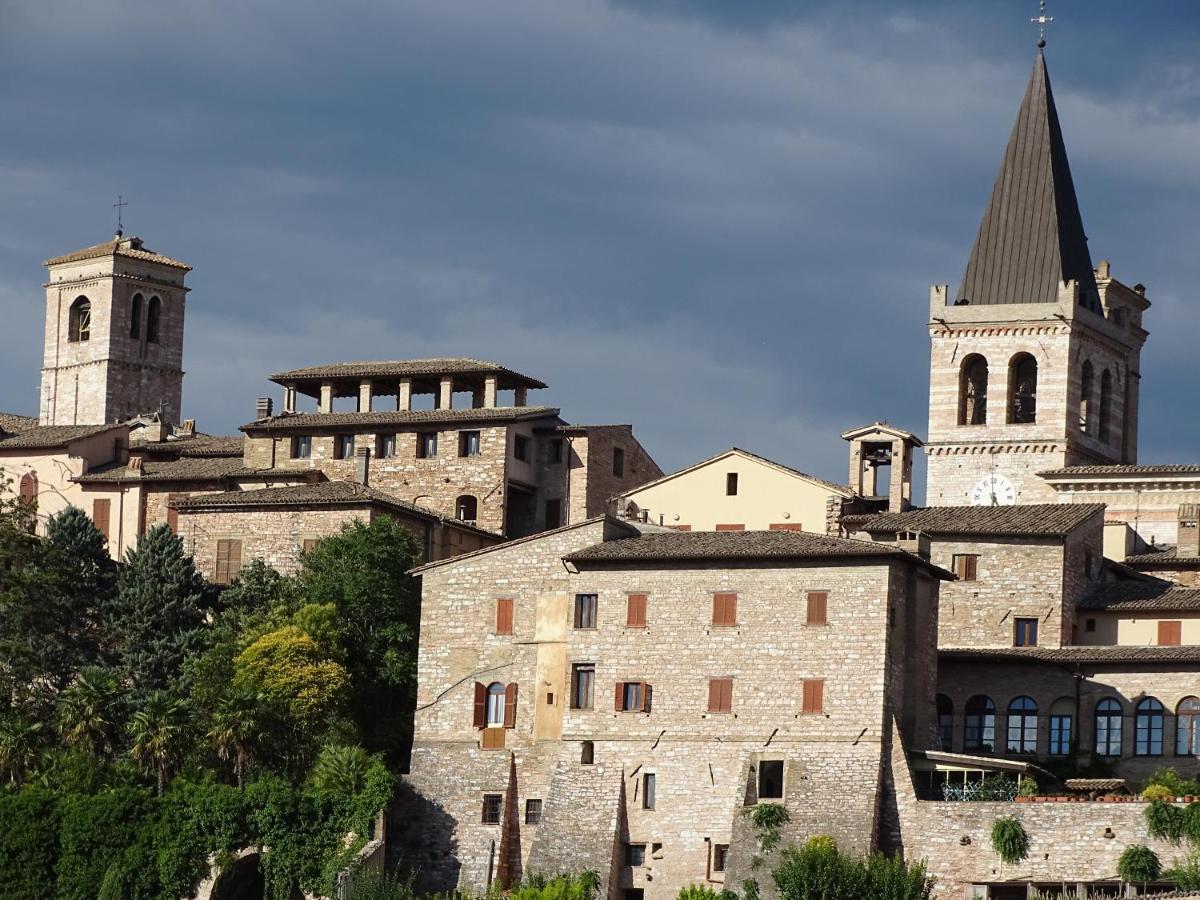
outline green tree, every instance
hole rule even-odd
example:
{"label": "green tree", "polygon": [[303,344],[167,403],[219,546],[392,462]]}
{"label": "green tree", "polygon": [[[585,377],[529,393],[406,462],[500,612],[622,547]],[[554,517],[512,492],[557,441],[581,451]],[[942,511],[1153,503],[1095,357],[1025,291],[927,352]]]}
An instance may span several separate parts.
{"label": "green tree", "polygon": [[38,671],[35,651],[25,637],[37,606],[39,569],[36,563],[41,543],[32,534],[35,522],[34,510],[20,502],[13,488],[12,479],[0,475],[0,573],[4,573],[0,580],[0,696],[15,704],[26,706]]}
{"label": "green tree", "polygon": [[10,785],[20,786],[38,757],[43,745],[42,723],[30,719],[16,712],[12,712],[0,718],[0,768],[7,776]]}
{"label": "green tree", "polygon": [[81,672],[73,684],[60,693],[57,699],[57,730],[63,744],[69,747],[78,747],[99,758],[109,758],[114,754],[120,731],[120,712],[121,690],[116,674],[103,669],[93,668]]}
{"label": "green tree", "polygon": [[143,770],[156,774],[157,795],[163,796],[167,775],[182,754],[188,737],[186,706],[183,701],[165,692],[156,692],[148,696],[143,706],[133,716],[129,725],[131,744],[130,755]]}
{"label": "green tree", "polygon": [[287,582],[278,572],[260,559],[254,559],[241,570],[233,584],[223,590],[220,595],[220,602],[224,615],[233,615],[243,619],[264,615],[280,602],[285,593]]}
{"label": "green tree", "polygon": [[365,784],[369,771],[376,760],[360,746],[330,744],[322,748],[314,764],[310,777],[310,784],[317,792],[342,796],[351,796],[361,791]]}
{"label": "green tree", "polygon": [[254,756],[258,745],[266,736],[262,695],[248,690],[235,690],[222,699],[213,715],[208,737],[212,740],[218,756],[222,760],[232,760],[238,787],[243,788],[246,771]]}
{"label": "green tree", "polygon": [[295,578],[296,592],[303,602],[336,605],[343,629],[341,640],[351,682],[352,714],[363,735],[367,750],[384,752],[393,764],[405,764],[411,742],[413,711],[415,707],[416,658],[420,605],[419,582],[407,572],[419,561],[419,546],[414,536],[395,520],[384,517],[367,524],[358,522],[346,526],[341,533],[327,537],[302,557],[302,568]]}
{"label": "green tree", "polygon": [[117,596],[108,613],[109,632],[116,645],[123,674],[131,686],[133,703],[138,706],[150,693],[172,687],[189,652],[198,646],[203,619],[200,607],[204,586],[194,567],[192,559],[184,554],[182,542],[165,524],[150,529],[126,555],[125,564],[119,575]]}

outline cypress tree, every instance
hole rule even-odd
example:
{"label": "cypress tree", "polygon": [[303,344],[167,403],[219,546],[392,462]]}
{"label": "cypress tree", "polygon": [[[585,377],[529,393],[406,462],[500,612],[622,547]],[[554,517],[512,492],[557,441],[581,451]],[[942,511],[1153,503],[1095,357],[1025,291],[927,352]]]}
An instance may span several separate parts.
{"label": "cypress tree", "polygon": [[200,606],[205,584],[195,570],[192,558],[184,553],[182,542],[166,525],[158,525],[148,531],[126,555],[125,564],[119,573],[117,594],[107,616],[108,632],[114,641],[122,674],[131,687],[133,704],[140,705],[150,693],[178,685],[183,660],[200,638],[199,628],[204,621]]}

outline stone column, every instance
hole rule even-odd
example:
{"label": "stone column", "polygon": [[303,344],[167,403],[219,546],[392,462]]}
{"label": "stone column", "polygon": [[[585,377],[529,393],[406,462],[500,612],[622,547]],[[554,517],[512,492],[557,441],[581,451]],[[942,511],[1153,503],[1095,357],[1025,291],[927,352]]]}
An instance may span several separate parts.
{"label": "stone column", "polygon": [[494,408],[497,404],[497,378],[494,376],[488,376],[485,380],[484,384],[483,401],[483,406],[487,408]]}
{"label": "stone column", "polygon": [[514,406],[519,407],[523,407],[527,405],[527,388],[523,387],[517,387],[514,392]]}
{"label": "stone column", "polygon": [[372,409],[372,397],[373,383],[369,380],[363,380],[360,384],[359,388],[358,409],[359,412],[370,412]]}
{"label": "stone column", "polygon": [[453,402],[453,378],[450,376],[443,376],[440,383],[439,400],[437,408],[442,409],[451,409]]}
{"label": "stone column", "polygon": [[296,413],[296,402],[297,392],[295,386],[287,386],[284,392],[284,412],[289,413]]}
{"label": "stone column", "polygon": [[322,413],[328,413],[332,411],[333,395],[333,385],[330,383],[323,383],[320,388],[320,395],[318,411]]}
{"label": "stone column", "polygon": [[397,395],[397,411],[407,411],[411,410],[412,392],[412,384],[411,379],[405,378],[400,380]]}

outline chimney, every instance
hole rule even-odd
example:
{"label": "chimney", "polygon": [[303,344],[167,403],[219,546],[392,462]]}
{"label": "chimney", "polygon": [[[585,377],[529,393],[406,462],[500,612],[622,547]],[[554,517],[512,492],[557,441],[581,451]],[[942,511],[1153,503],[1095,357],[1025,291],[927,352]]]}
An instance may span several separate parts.
{"label": "chimney", "polygon": [[143,457],[139,456],[130,456],[127,463],[128,470],[132,472],[140,472],[142,469]]}
{"label": "chimney", "polygon": [[896,542],[898,547],[927,561],[931,559],[931,540],[927,533],[916,531],[898,532]]}
{"label": "chimney", "polygon": [[189,437],[194,435],[196,430],[196,419],[186,419],[181,423],[179,435]]}
{"label": "chimney", "polygon": [[1200,504],[1180,504],[1178,512],[1177,544],[1176,557],[1182,559],[1200,557]]}
{"label": "chimney", "polygon": [[266,419],[271,418],[273,414],[273,400],[268,397],[259,397],[256,402],[255,421],[260,421]]}
{"label": "chimney", "polygon": [[370,449],[364,446],[359,446],[355,452],[355,480],[360,484],[366,486],[368,483]]}

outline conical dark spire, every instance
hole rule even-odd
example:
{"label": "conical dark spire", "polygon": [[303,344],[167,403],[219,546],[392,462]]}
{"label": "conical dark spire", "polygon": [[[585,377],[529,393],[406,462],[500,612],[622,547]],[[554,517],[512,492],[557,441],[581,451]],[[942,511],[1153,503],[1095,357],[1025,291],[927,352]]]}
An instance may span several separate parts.
{"label": "conical dark spire", "polygon": [[979,304],[1056,303],[1060,284],[1070,279],[1079,281],[1081,303],[1095,309],[1098,303],[1098,291],[1043,54],[1039,50],[1004,157],[958,292],[950,302]]}

